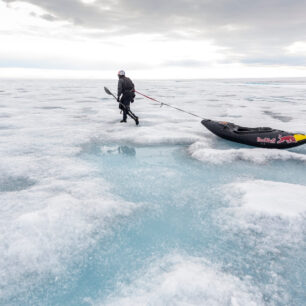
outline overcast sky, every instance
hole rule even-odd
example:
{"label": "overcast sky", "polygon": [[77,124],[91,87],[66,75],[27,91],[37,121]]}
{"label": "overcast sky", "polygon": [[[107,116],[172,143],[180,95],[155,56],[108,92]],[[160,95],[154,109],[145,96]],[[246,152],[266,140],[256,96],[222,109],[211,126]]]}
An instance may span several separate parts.
{"label": "overcast sky", "polygon": [[0,0],[0,77],[72,77],[113,78],[118,69],[122,69],[135,78],[166,78],[271,77],[293,77],[306,76],[306,0],[300,0],[28,0],[24,1]]}

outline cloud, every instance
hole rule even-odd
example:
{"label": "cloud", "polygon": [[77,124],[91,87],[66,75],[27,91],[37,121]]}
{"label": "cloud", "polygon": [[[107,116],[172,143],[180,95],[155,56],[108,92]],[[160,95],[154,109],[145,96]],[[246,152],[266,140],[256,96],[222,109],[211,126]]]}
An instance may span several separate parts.
{"label": "cloud", "polygon": [[163,63],[164,66],[181,67],[193,67],[191,68],[198,67],[202,67],[211,66],[211,62],[209,61],[202,61],[190,59],[184,59],[180,60],[170,60]]}
{"label": "cloud", "polygon": [[[88,71],[96,71],[111,70],[115,67],[119,67],[127,65],[124,60],[115,60],[111,61],[108,59],[104,60],[102,59],[98,59],[95,57],[87,60],[76,58],[60,58],[56,56],[52,58],[47,58],[43,56],[33,58],[16,56],[5,57],[3,56],[0,57],[0,68],[29,68],[47,70],[58,70],[65,69],[63,70]],[[128,69],[134,69],[139,70],[150,69],[153,67],[148,64],[140,62],[130,61],[128,64]]]}
{"label": "cloud", "polygon": [[[98,0],[92,3],[85,3],[79,0],[24,0],[41,7],[61,19],[70,21],[87,27],[112,29],[117,28],[119,32],[131,32],[135,33],[168,31],[185,30],[193,30],[200,35],[208,35],[212,33],[231,33],[234,37],[236,33],[257,32],[263,34],[268,32],[272,33],[278,32],[279,36],[288,36],[288,32],[298,37],[306,33],[306,23],[304,13],[306,9],[306,1],[298,0],[287,1],[283,0],[259,0],[255,1],[251,0],[240,1],[236,0],[221,0],[217,1],[209,0],[200,1],[196,0],[128,0]],[[3,0],[8,3],[18,0]],[[274,36],[273,40],[278,39]]]}
{"label": "cloud", "polygon": [[298,66],[306,66],[306,55],[305,57],[299,56],[279,56],[275,57],[267,56],[268,57],[258,58],[250,57],[240,60],[241,63],[249,64],[262,65],[279,65]]}
{"label": "cloud", "polygon": [[[192,40],[209,39],[219,46],[230,47],[232,51],[252,58],[281,57],[285,54],[285,48],[297,41],[304,41],[306,36],[306,20],[305,16],[306,2],[302,0],[256,0],[220,0],[216,1],[212,0],[145,0],[97,0],[93,2],[89,1],[73,0],[24,0],[27,2],[38,6],[49,12],[41,18],[52,21],[57,20],[63,20],[84,28],[104,30],[104,35],[110,34],[119,36],[131,34],[160,34],[169,39],[188,39]],[[3,0],[8,3],[17,1],[15,0]],[[288,65],[292,62],[288,57]],[[243,58],[237,57],[238,62]],[[299,61],[303,64],[303,60]]]}
{"label": "cloud", "polygon": [[46,20],[51,22],[59,20],[57,18],[52,15],[48,14],[44,14],[40,16],[42,18]]}

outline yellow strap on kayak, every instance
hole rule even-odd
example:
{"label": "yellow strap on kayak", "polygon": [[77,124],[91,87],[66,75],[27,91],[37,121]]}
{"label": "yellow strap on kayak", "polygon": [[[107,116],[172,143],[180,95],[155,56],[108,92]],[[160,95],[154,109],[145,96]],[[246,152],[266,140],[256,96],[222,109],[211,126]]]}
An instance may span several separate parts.
{"label": "yellow strap on kayak", "polygon": [[305,140],[306,139],[306,135],[300,134],[295,134],[294,137],[295,138],[297,142],[303,140]]}

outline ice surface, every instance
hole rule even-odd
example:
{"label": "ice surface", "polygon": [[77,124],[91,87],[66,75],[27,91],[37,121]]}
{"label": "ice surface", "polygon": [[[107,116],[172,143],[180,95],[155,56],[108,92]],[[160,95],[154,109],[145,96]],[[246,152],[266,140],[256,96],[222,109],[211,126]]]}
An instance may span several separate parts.
{"label": "ice surface", "polygon": [[[305,172],[298,162],[292,161],[284,168],[272,163],[258,171],[258,165],[253,163],[237,162],[232,165],[224,164],[216,166],[209,163],[205,164],[189,158],[183,146],[158,146],[150,147],[129,145],[131,151],[136,150],[134,155],[125,154],[119,145],[102,145],[96,141],[83,146],[82,156],[95,165],[106,179],[113,186],[112,190],[127,200],[143,204],[143,210],[138,211],[128,224],[119,231],[107,244],[113,250],[121,249],[120,255],[108,250],[113,256],[111,260],[99,259],[103,261],[86,272],[87,278],[94,278],[97,283],[100,279],[97,275],[93,276],[90,271],[108,271],[107,275],[116,273],[111,271],[118,269],[120,273],[119,280],[131,295],[138,294],[139,289],[133,278],[135,271],[141,270],[141,275],[146,273],[148,263],[146,258],[151,256],[160,257],[178,250],[193,256],[201,256],[215,262],[221,263],[227,273],[243,279],[249,290],[260,290],[266,303],[283,301],[292,302],[292,296],[286,292],[296,290],[296,303],[301,297],[302,290],[296,283],[303,283],[306,275],[301,271],[287,281],[284,271],[292,268],[292,259],[295,267],[301,266],[305,255],[304,227],[305,215],[293,221],[263,212],[258,215],[241,208],[242,193],[234,190],[228,183],[240,177],[246,179],[246,185],[252,177],[258,181],[263,178],[268,179],[288,180],[294,184],[305,180]],[[116,287],[112,282],[113,275],[101,287],[100,298],[95,299],[105,305],[107,298],[104,292],[109,286]],[[149,280],[144,286],[143,290],[156,290]],[[201,295],[204,300],[208,293],[203,289]],[[247,282],[248,278],[252,279],[251,285]],[[129,294],[124,293],[121,301]],[[100,251],[98,258],[104,258]],[[205,283],[205,274],[201,282]],[[116,291],[115,295],[123,295]],[[127,286],[131,281],[133,286]],[[145,292],[143,299],[147,297]]]}
{"label": "ice surface", "polygon": [[[286,151],[266,150],[247,147],[218,138],[203,127],[198,119],[155,104],[138,96],[131,109],[141,118],[138,128],[131,119],[125,125],[119,122],[121,118],[116,102],[104,93],[103,85],[115,91],[117,81],[77,81],[1,80],[0,89],[0,304],[19,305],[77,305],[123,303],[163,304],[172,302],[176,304],[200,304],[204,300],[213,305],[261,305],[300,305],[304,302],[306,245],[305,236],[305,146]],[[230,121],[250,127],[267,126],[294,132],[306,133],[305,114],[306,80],[243,80],[135,81],[138,90],[156,98],[207,118]]]}
{"label": "ice surface", "polygon": [[229,188],[233,195],[232,202],[237,204],[237,198],[240,198],[242,209],[249,210],[252,212],[273,215],[277,215],[283,217],[296,217],[306,212],[306,186],[302,185],[283,183],[270,181],[252,180],[254,181],[249,181],[232,184],[226,188]]}
{"label": "ice surface", "polygon": [[120,284],[114,295],[102,303],[94,302],[94,304],[101,305],[204,305],[231,305],[236,306],[241,305],[264,305],[261,294],[249,285],[249,287],[239,279],[218,270],[218,267],[204,261],[201,258],[185,257],[173,254],[152,263],[147,270],[139,272],[132,284],[126,285]]}
{"label": "ice surface", "polygon": [[282,162],[288,160],[292,160],[300,162],[305,165],[306,159],[306,155],[304,154],[282,150],[274,150],[268,149],[256,148],[218,149],[211,148],[211,146],[208,146],[207,142],[196,142],[190,146],[189,149],[191,156],[201,161],[210,163],[214,164],[231,163],[235,161],[246,161],[258,164],[265,164],[270,161],[275,161]]}

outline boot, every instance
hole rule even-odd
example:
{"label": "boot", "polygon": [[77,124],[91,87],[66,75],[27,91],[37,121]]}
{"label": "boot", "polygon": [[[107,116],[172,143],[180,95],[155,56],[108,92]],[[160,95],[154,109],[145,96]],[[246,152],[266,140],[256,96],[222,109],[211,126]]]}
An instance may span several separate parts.
{"label": "boot", "polygon": [[122,123],[123,122],[128,122],[126,120],[122,119],[120,122]]}
{"label": "boot", "polygon": [[137,125],[139,125],[139,121],[137,116],[135,119],[136,126]]}

